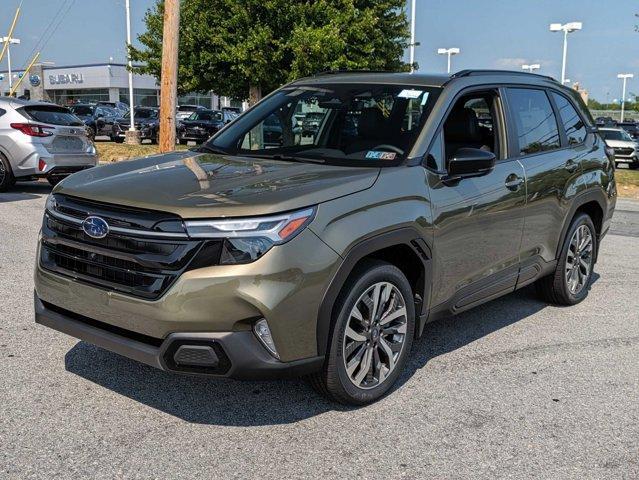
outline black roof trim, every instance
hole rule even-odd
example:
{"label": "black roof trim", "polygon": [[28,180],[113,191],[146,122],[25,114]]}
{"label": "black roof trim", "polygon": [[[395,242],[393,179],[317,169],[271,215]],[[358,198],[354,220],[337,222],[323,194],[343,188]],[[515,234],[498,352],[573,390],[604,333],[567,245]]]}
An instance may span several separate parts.
{"label": "black roof trim", "polygon": [[386,70],[371,70],[361,69],[357,70],[341,69],[337,69],[331,70],[320,71],[313,74],[313,76],[333,75],[340,74],[347,74],[351,73],[355,74],[370,73],[385,73],[389,74],[394,73],[409,73],[407,72],[401,72]]}
{"label": "black roof trim", "polygon": [[533,76],[557,82],[557,80],[550,76],[526,72],[520,71],[502,70],[494,69],[496,70],[486,69],[466,69],[455,73],[451,77],[451,79],[463,77],[473,76],[490,75],[512,75]]}

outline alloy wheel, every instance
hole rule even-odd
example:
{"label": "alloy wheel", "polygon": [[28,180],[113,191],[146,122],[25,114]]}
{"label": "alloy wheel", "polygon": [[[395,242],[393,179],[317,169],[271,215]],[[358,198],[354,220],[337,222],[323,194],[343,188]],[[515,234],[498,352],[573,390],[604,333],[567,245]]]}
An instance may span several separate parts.
{"label": "alloy wheel", "polygon": [[4,164],[0,159],[0,184],[1,186],[4,182],[6,178],[7,172]]}
{"label": "alloy wheel", "polygon": [[404,297],[396,286],[388,282],[378,282],[369,287],[358,299],[349,314],[342,346],[343,359],[347,374],[351,382],[358,388],[369,389],[380,385],[394,370],[404,347],[407,330],[407,312]]}
{"label": "alloy wheel", "polygon": [[591,230],[585,225],[580,225],[572,236],[566,258],[565,271],[565,277],[568,288],[571,294],[575,295],[582,291],[588,283],[592,272],[593,254],[593,240]]}

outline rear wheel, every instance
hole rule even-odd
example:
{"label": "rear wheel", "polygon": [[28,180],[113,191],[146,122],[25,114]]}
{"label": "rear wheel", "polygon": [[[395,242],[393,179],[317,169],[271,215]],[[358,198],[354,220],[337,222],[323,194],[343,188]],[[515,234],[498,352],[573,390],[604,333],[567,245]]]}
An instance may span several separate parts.
{"label": "rear wheel", "polygon": [[115,143],[119,143],[120,144],[124,142],[124,139],[120,137],[115,137],[114,140]]}
{"label": "rear wheel", "polygon": [[8,188],[12,187],[15,183],[15,178],[13,175],[11,167],[8,161],[4,155],[0,154],[0,192],[6,191]]}
{"label": "rear wheel", "polygon": [[538,291],[543,299],[551,303],[562,305],[573,305],[580,302],[587,296],[592,276],[597,248],[597,241],[595,227],[589,215],[582,213],[574,218],[565,238],[555,272],[551,275],[537,281],[536,286]]}
{"label": "rear wheel", "polygon": [[375,401],[388,392],[405,366],[411,347],[414,333],[415,317],[412,291],[409,283],[399,268],[384,262],[370,261],[355,272],[344,286],[334,309],[335,321],[326,361],[322,371],[312,377],[311,381],[315,388],[330,398],[346,404],[361,405]]}

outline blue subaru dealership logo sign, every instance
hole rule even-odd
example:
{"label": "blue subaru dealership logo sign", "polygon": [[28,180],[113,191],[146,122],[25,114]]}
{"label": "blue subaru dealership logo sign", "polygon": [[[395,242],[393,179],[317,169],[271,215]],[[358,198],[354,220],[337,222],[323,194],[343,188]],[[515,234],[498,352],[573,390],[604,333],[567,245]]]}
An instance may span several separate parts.
{"label": "blue subaru dealership logo sign", "polygon": [[84,221],[82,225],[83,231],[90,237],[98,239],[104,238],[109,232],[109,226],[107,222],[101,218],[96,216],[88,216]]}
{"label": "blue subaru dealership logo sign", "polygon": [[33,74],[29,76],[29,81],[32,86],[35,87],[39,86],[41,82],[41,80],[40,76],[36,74]]}

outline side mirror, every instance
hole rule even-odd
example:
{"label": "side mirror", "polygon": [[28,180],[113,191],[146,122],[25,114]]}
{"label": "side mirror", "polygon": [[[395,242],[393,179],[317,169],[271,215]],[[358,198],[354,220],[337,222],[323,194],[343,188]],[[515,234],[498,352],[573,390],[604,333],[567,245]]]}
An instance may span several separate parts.
{"label": "side mirror", "polygon": [[491,171],[495,165],[496,157],[494,153],[474,148],[459,148],[450,160],[448,166],[448,180],[459,179],[464,177],[479,176],[483,175]]}

